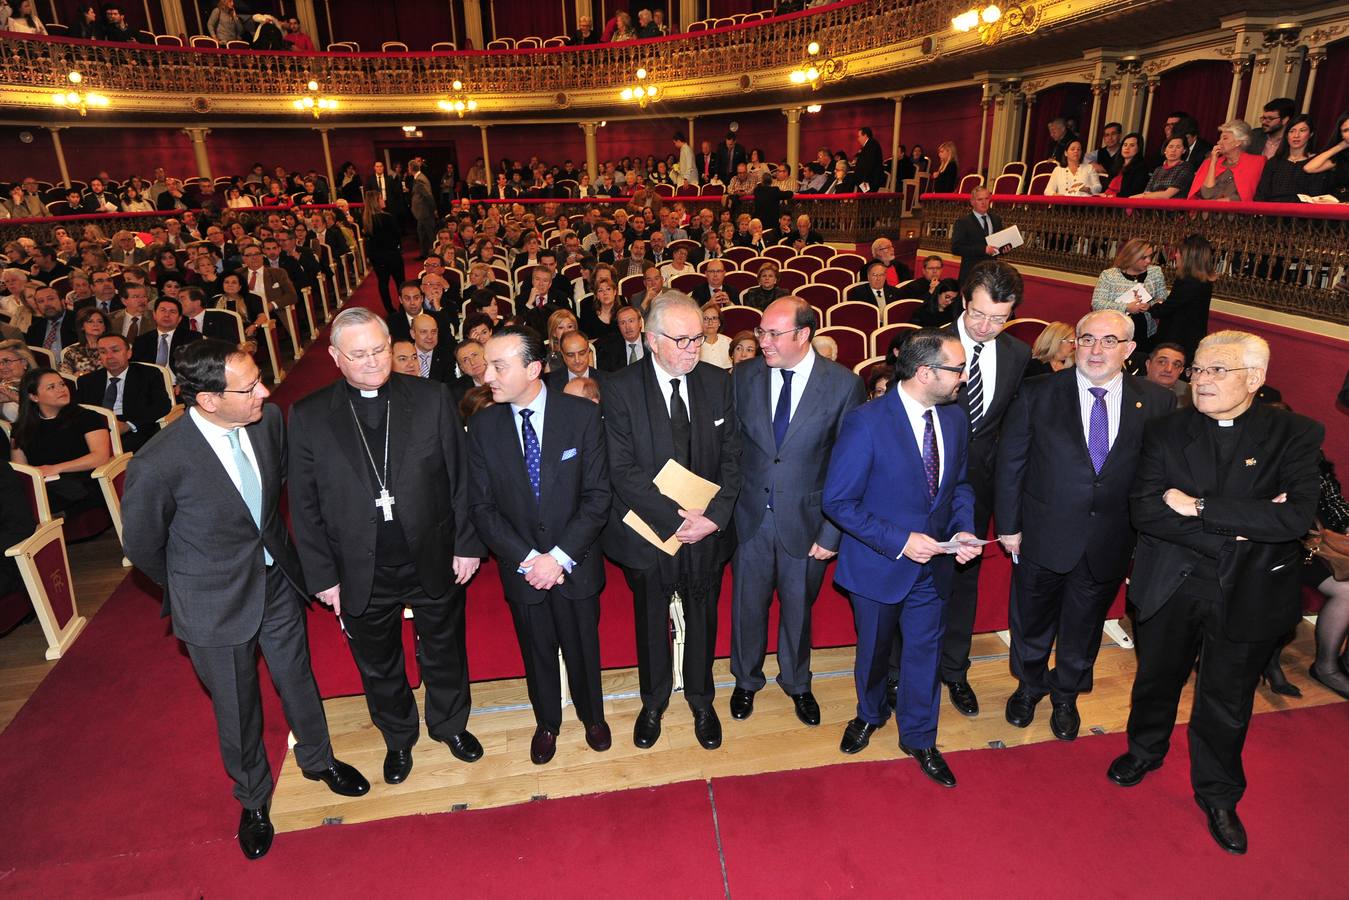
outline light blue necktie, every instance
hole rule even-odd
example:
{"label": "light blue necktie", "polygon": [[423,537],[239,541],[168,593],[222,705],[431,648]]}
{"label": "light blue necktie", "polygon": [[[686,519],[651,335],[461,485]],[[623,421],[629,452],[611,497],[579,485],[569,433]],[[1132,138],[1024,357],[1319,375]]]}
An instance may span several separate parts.
{"label": "light blue necktie", "polygon": [[[161,333],[159,339],[156,361],[156,365],[165,366],[169,365],[169,335]],[[237,445],[237,438],[233,437],[233,432],[231,432],[232,438]]]}
{"label": "light blue necktie", "polygon": [[[242,449],[238,428],[228,432],[228,437],[233,456],[234,463],[240,479],[240,493],[251,514],[256,526],[261,530],[262,492],[258,475]],[[272,560],[270,554],[264,549],[265,561],[270,565]]]}

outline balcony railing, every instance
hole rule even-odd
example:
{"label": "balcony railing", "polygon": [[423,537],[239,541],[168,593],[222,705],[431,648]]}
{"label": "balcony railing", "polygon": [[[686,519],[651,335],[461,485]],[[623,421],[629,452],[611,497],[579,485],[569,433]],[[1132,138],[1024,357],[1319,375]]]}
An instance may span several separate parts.
{"label": "balcony railing", "polygon": [[798,64],[811,40],[819,43],[826,55],[865,52],[934,33],[944,27],[951,0],[849,0],[820,9],[707,31],[639,41],[573,48],[407,53],[324,53],[306,54],[121,44],[43,37],[8,40],[0,51],[0,84],[24,87],[65,88],[70,70],[79,70],[87,83],[104,91],[203,94],[229,93],[269,96],[304,94],[309,80],[318,80],[327,95],[422,95],[448,92],[454,79],[464,82],[476,95],[621,89],[640,66],[648,71],[648,83],[669,84],[682,80],[732,76]]}
{"label": "balcony railing", "polygon": [[[1164,248],[1176,248],[1189,233],[1203,234],[1216,249],[1221,277],[1215,290],[1221,298],[1254,306],[1343,324],[1349,321],[1349,284],[1345,281],[1349,260],[1349,207],[1299,204],[1237,203],[994,195],[994,206],[1006,226],[1017,225],[1026,244],[1007,255],[1007,262],[1093,276],[1110,267],[1120,246],[1131,237],[1145,238]],[[930,195],[922,197],[922,247],[949,248],[952,224],[971,210],[964,195]]]}

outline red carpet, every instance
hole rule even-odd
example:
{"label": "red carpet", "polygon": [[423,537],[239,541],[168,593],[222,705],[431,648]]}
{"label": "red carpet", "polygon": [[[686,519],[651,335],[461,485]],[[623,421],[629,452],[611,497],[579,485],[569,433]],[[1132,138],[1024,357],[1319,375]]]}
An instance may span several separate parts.
{"label": "red carpet", "polygon": [[[1177,729],[1165,766],[1132,790],[1115,787],[1104,775],[1111,760],[1126,748],[1123,736],[1087,737],[1070,744],[1050,742],[1009,750],[976,750],[948,755],[960,787],[947,791],[924,779],[911,759],[714,780],[713,785],[731,897],[824,897],[850,894],[866,897],[1346,897],[1342,809],[1349,789],[1349,704],[1257,715],[1243,754],[1250,787],[1239,808],[1253,848],[1244,858],[1227,855],[1211,840],[1190,788],[1185,728]],[[895,741],[893,726],[878,732],[873,741]]]}

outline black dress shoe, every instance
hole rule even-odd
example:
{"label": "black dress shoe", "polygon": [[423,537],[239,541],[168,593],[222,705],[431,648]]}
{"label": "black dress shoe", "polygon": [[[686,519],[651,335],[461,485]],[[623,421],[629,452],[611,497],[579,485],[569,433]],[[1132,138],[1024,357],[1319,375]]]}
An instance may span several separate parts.
{"label": "black dress shoe", "polygon": [[585,740],[589,747],[596,752],[603,752],[609,750],[612,744],[611,730],[607,723],[602,721],[586,727]]}
{"label": "black dress shoe", "polygon": [[655,744],[661,733],[661,720],[664,710],[654,710],[643,707],[635,723],[633,736],[634,744],[640,749],[648,749]]}
{"label": "black dress shoe", "polygon": [[897,681],[891,680],[887,680],[885,691],[884,700],[887,707],[884,711],[887,715],[897,709]]}
{"label": "black dress shoe", "polygon": [[944,787],[952,788],[956,786],[956,780],[949,767],[945,762],[939,750],[935,747],[921,749],[911,748],[901,743],[900,748],[903,752],[916,759],[920,766],[921,771],[934,782]]}
{"label": "black dress shoe", "polygon": [[1216,809],[1198,795],[1194,795],[1196,802],[1206,815],[1208,827],[1211,835],[1221,848],[1229,853],[1237,855],[1246,854],[1248,845],[1247,835],[1242,823],[1234,809]]}
{"label": "black dress shoe", "polygon": [[461,761],[471,763],[476,761],[482,757],[484,752],[482,746],[476,737],[470,732],[466,730],[445,740],[445,742],[453,755]]}
{"label": "black dress shoe", "polygon": [[713,707],[709,706],[704,708],[696,708],[692,710],[694,721],[695,735],[700,745],[705,749],[710,750],[717,749],[722,744],[722,729],[717,713]]}
{"label": "black dress shoe", "polygon": [[860,718],[854,718],[847,724],[840,746],[841,753],[854,754],[858,753],[867,747],[871,736],[879,726],[871,724]]}
{"label": "black dress shoe", "polygon": [[556,748],[556,735],[542,727],[537,727],[531,743],[530,752],[530,761],[536,765],[543,765],[551,761],[555,754]]}
{"label": "black dress shoe", "polygon": [[950,681],[945,683],[948,689],[950,700],[955,709],[965,716],[973,717],[978,715],[979,709],[977,697],[970,684],[966,681]]}
{"label": "black dress shoe", "polygon": [[327,769],[316,772],[304,771],[303,774],[306,779],[324,782],[334,794],[351,797],[361,796],[369,792],[370,785],[360,772],[353,767],[339,760],[335,760]]}
{"label": "black dress shoe", "polygon": [[812,692],[808,691],[790,696],[794,704],[796,716],[804,724],[812,727],[819,726],[821,719],[820,708]]}
{"label": "black dress shoe", "polygon": [[383,776],[386,783],[391,784],[399,784],[406,780],[413,767],[413,758],[411,749],[387,750],[383,768]]}
{"label": "black dress shoe", "polygon": [[1075,700],[1065,702],[1053,702],[1051,717],[1051,729],[1055,737],[1062,741],[1073,741],[1078,735],[1081,722]]}
{"label": "black dress shoe", "polygon": [[1113,761],[1108,769],[1107,774],[1110,780],[1123,787],[1132,787],[1140,783],[1148,772],[1161,768],[1163,760],[1161,759],[1149,762],[1141,760],[1130,752],[1120,756]]}
{"label": "black dress shoe", "polygon": [[1029,726],[1034,718],[1036,706],[1044,695],[1036,696],[1023,687],[1018,687],[1007,701],[1005,713],[1006,720],[1015,727],[1024,728]]}
{"label": "black dress shoe", "polygon": [[237,836],[242,851],[248,860],[258,859],[267,853],[272,843],[274,831],[266,806],[258,809],[244,809],[241,816]]}
{"label": "black dress shoe", "polygon": [[733,691],[730,700],[730,711],[733,719],[744,720],[750,717],[753,712],[754,698],[754,692],[743,688],[736,687]]}

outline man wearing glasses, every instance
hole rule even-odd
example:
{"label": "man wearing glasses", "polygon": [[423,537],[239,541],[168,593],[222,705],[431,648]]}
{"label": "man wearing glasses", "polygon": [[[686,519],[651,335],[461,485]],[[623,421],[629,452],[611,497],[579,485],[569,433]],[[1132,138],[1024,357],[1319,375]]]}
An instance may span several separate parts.
{"label": "man wearing glasses", "polygon": [[[739,432],[729,376],[718,367],[698,361],[703,336],[700,307],[686,294],[668,290],[653,303],[644,333],[648,352],[639,360],[607,377],[602,396],[612,487],[612,509],[603,540],[603,552],[623,567],[634,598],[641,710],[634,727],[634,745],[645,750],[657,742],[673,682],[668,613],[673,595],[679,596],[687,629],[682,668],[685,697],[691,707],[697,741],[708,750],[721,745],[722,729],[714,707],[713,665],[721,571],[734,546],[727,530],[741,485]],[[719,488],[706,509],[684,509],[653,486],[653,479],[671,459]],[[663,541],[676,537],[680,546],[671,557],[621,521],[631,509]]]}
{"label": "man wearing glasses", "polygon": [[803,299],[788,296],[769,304],[755,333],[763,354],[732,369],[737,419],[742,436],[742,490],[734,509],[738,544],[733,561],[731,668],[737,682],[729,703],[733,719],[746,719],[752,714],[755,694],[767,684],[763,671],[771,602],[776,591],[780,605],[777,651],[779,685],[792,700],[798,719],[807,726],[820,725],[820,709],[811,689],[811,609],[821,586],[827,562],[837,554],[841,532],[821,511],[821,493],[830,456],[844,416],[863,401],[862,381],[845,367],[820,357],[811,349],[811,341],[819,316]]}
{"label": "man wearing glasses", "polygon": [[1247,834],[1235,810],[1246,786],[1241,757],[1260,674],[1282,637],[1296,624],[1300,613],[1301,539],[1313,525],[1319,494],[1318,453],[1325,429],[1310,419],[1256,402],[1269,365],[1269,347],[1261,337],[1237,331],[1220,331],[1201,340],[1190,372],[1193,406],[1148,424],[1131,501],[1132,519],[1140,534],[1129,592],[1136,611],[1137,670],[1128,725],[1128,751],[1109,766],[1108,777],[1122,787],[1132,787],[1163,763],[1173,730],[1179,697],[1198,656],[1199,668],[1188,732],[1191,784],[1214,841],[1231,854],[1247,852]]}
{"label": "man wearing glasses", "polygon": [[950,332],[926,329],[917,331],[899,350],[896,366],[898,385],[881,399],[858,407],[845,417],[830,460],[822,498],[824,513],[842,530],[836,581],[851,594],[858,638],[855,668],[858,713],[847,725],[839,749],[848,755],[862,751],[891,714],[886,697],[886,670],[891,648],[902,635],[900,688],[895,709],[900,748],[917,760],[924,774],[943,787],[954,787],[957,781],[936,746],[940,696],[939,663],[950,569],[936,564],[950,552],[962,563],[981,552],[973,533],[974,496],[965,476],[969,438],[964,413],[954,401],[966,376],[965,353],[958,338]]}
{"label": "man wearing glasses", "polygon": [[311,668],[301,597],[304,583],[300,563],[278,508],[287,451],[281,413],[275,405],[263,405],[268,393],[251,356],[224,342],[206,339],[184,347],[175,365],[181,398],[190,411],[140,448],[129,465],[122,505],[125,552],[135,565],[164,588],[163,614],[172,616],[174,633],[183,643],[215,709],[222,760],[243,808],[237,837],[244,855],[253,860],[267,853],[274,835],[267,808],[273,782],[262,738],[262,712],[256,655],[260,648],[296,738],[295,758],[306,778],[324,781],[335,794],[358,797],[369,791],[369,783],[356,769],[334,758],[324,711]]}
{"label": "man wearing glasses", "polygon": [[467,728],[470,700],[465,641],[465,586],[486,553],[469,520],[463,428],[449,393],[439,381],[393,374],[390,335],[383,319],[364,307],[349,307],[334,317],[329,351],[343,378],[295,403],[290,415],[290,511],[308,591],[337,612],[359,668],[371,717],[387,743],[383,777],[390,785],[404,782],[413,767],[412,749],[419,736],[419,714],[406,673],[402,636],[404,607],[412,607],[425,693],[426,730],[431,739],[445,743],[456,758],[471,763],[482,757],[482,746]]}
{"label": "man wearing glasses", "polygon": [[[1118,310],[1101,310],[1087,314],[1077,323],[1075,367],[1025,382],[1003,421],[995,481],[995,517],[1001,541],[1015,561],[1010,609],[1011,669],[1019,684],[1005,706],[1007,722],[1022,729],[1032,722],[1037,704],[1047,693],[1052,699],[1051,731],[1058,740],[1074,741],[1080,728],[1077,695],[1090,691],[1105,618],[1128,569],[1135,539],[1127,510],[1146,422],[1175,408],[1175,396],[1163,387],[1122,372],[1133,347],[1134,322]],[[1056,666],[1048,667],[1052,648]]]}
{"label": "man wearing glasses", "polygon": [[[1022,278],[1014,267],[1001,261],[986,261],[970,269],[962,286],[965,311],[947,330],[958,336],[968,362],[966,383],[962,384],[957,401],[968,416],[970,436],[968,478],[975,499],[973,531],[982,538],[987,536],[994,500],[994,472],[1002,420],[1020,386],[1031,348],[1003,330],[1024,296]],[[982,557],[978,554],[967,563],[956,566],[948,607],[941,670],[952,705],[965,716],[977,716],[979,709],[977,697],[967,679]]]}

